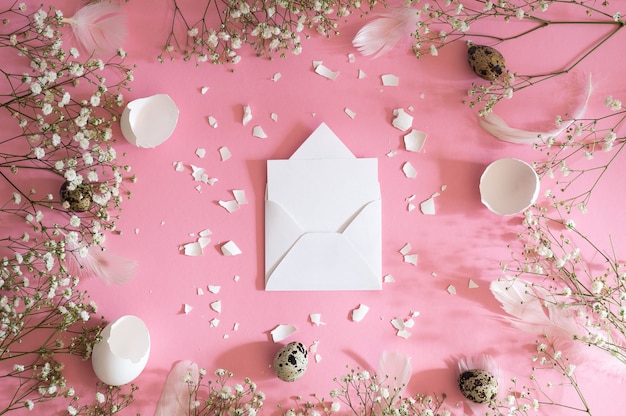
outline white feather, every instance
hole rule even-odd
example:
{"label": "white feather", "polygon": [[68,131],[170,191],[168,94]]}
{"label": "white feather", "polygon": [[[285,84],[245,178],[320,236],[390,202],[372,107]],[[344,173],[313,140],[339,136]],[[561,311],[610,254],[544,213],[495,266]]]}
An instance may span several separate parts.
{"label": "white feather", "polygon": [[[541,298],[547,299],[552,295],[545,289],[541,290],[538,286],[532,286],[527,282],[518,279],[513,281],[501,280],[492,282],[490,289],[505,311],[511,315],[510,320],[517,327],[530,333],[546,335],[554,341],[567,357],[570,362],[585,366],[598,372],[616,377],[620,380],[626,381],[626,364],[618,358],[597,346],[589,345],[582,340],[588,330],[577,322],[575,315],[553,305],[550,301],[547,307],[542,306]],[[617,334],[616,339],[612,339],[610,343],[620,346],[626,341],[622,335]]]}
{"label": "white feather", "polygon": [[198,385],[199,379],[199,372],[198,365],[191,361],[186,360],[176,363],[168,375],[156,408],[154,416],[188,416],[189,414],[191,397],[190,392],[190,387]]}
{"label": "white feather", "polygon": [[404,39],[408,39],[409,35],[415,30],[419,15],[417,10],[407,6],[393,8],[388,12],[368,23],[359,30],[352,43],[365,56],[374,55],[378,57],[388,52],[399,42]]}
{"label": "white feather", "polygon": [[125,258],[108,251],[103,250],[100,246],[91,246],[87,251],[87,255],[83,258],[78,257],[78,261],[82,267],[81,274],[86,275],[90,274],[98,277],[108,285],[114,284],[121,284],[125,283],[133,278],[135,274],[136,262]]}
{"label": "white feather", "polygon": [[459,359],[458,364],[458,373],[460,374],[467,371],[477,369],[486,371],[493,375],[499,382],[501,376],[501,372],[499,367],[491,355],[483,354],[484,355],[466,357]]}
{"label": "white feather", "polygon": [[501,140],[512,143],[523,144],[532,144],[551,138],[557,138],[577,120],[581,118],[584,114],[592,91],[592,81],[590,73],[588,79],[585,83],[579,80],[575,93],[578,97],[577,103],[571,117],[568,121],[563,121],[558,128],[548,131],[541,132],[525,130],[509,126],[504,119],[492,112],[486,116],[480,118],[479,123],[484,130]]}
{"label": "white feather", "polygon": [[63,20],[70,23],[75,37],[87,52],[100,54],[112,52],[122,47],[126,36],[126,19],[119,5],[104,1],[88,4],[76,12],[74,16]]}
{"label": "white feather", "polygon": [[544,302],[544,300],[550,300],[551,294],[546,290],[520,279],[510,280],[495,280],[490,284],[490,289],[495,298],[501,303],[503,309],[510,315],[510,321],[517,327],[527,332],[565,339],[572,339],[574,335],[579,335],[581,329],[573,316],[564,310],[560,309],[551,302]]}
{"label": "white feather", "polygon": [[380,358],[379,367],[379,375],[383,377],[388,375],[390,383],[389,387],[400,392],[406,387],[412,375],[411,358],[399,352],[394,352],[384,351]]}

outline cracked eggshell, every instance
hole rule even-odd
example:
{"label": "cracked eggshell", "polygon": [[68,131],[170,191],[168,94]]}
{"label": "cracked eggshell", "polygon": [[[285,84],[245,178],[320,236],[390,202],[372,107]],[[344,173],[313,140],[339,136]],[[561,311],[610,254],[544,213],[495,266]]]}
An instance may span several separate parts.
{"label": "cracked eggshell", "polygon": [[292,382],[301,378],[304,374],[308,366],[308,353],[306,347],[300,342],[291,342],[280,349],[274,358],[273,365],[274,371],[279,379],[288,382]]}
{"label": "cracked eggshell", "polygon": [[482,202],[488,209],[497,214],[505,216],[516,214],[523,211],[532,205],[537,199],[540,188],[540,180],[532,166],[522,160],[511,158],[504,158],[495,161],[488,166],[481,176],[479,188]]}
{"label": "cracked eggshell", "polygon": [[153,148],[165,142],[172,134],[176,126],[179,114],[179,110],[173,100],[166,94],[157,94],[151,96],[134,100],[128,103],[122,114],[121,121],[121,129],[124,136],[131,144],[141,148]]}
{"label": "cracked eggshell", "polygon": [[92,366],[97,377],[103,382],[109,385],[117,386],[129,383],[139,376],[147,364],[150,351],[150,337],[148,329],[144,322],[136,316],[126,315],[107,325],[101,333],[101,340],[94,345],[92,355]]}

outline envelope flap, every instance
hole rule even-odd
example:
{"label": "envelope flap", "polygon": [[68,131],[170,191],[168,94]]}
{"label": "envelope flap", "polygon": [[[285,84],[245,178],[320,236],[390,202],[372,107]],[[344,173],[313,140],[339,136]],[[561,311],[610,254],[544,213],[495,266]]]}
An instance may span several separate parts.
{"label": "envelope flap", "polygon": [[272,270],[275,266],[288,251],[297,239],[302,235],[304,231],[294,218],[279,204],[275,202],[266,200],[265,203],[265,221],[266,225],[265,240],[265,258],[267,270]]}
{"label": "envelope flap", "polygon": [[382,236],[381,201],[375,200],[365,205],[348,225],[343,232],[344,237],[351,242],[365,262],[369,265],[371,269],[380,272],[382,268],[382,252],[381,254]]}
{"label": "envelope flap", "polygon": [[366,264],[355,248],[341,233],[307,233],[300,238],[285,257],[267,278],[265,290],[380,290],[382,285],[380,275]]}
{"label": "envelope flap", "polygon": [[317,128],[292,155],[289,159],[324,159],[347,158],[355,158],[354,154],[350,151],[334,132],[323,122]]}

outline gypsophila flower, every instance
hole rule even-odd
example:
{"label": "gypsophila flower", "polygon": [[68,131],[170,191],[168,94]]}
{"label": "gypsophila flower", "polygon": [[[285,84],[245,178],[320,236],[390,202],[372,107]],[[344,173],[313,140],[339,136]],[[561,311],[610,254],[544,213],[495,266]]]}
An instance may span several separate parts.
{"label": "gypsophila flower", "polygon": [[[30,410],[43,401],[73,396],[73,390],[67,389],[63,366],[57,360],[66,355],[81,355],[87,359],[103,324],[90,322],[92,307],[86,293],[78,288],[78,274],[82,273],[81,252],[104,239],[98,235],[115,228],[116,213],[125,191],[121,184],[127,170],[119,165],[111,145],[114,139],[112,132],[121,115],[121,100],[114,99],[128,88],[128,70],[120,56],[103,59],[80,58],[77,48],[64,48],[63,37],[68,34],[62,13],[51,6],[27,13],[25,3],[9,2],[0,7],[4,20],[1,47],[7,60],[19,56],[11,67],[3,70],[6,87],[0,101],[0,109],[9,124],[0,143],[2,150],[0,168],[13,174],[2,177],[9,190],[0,206],[1,223],[6,215],[23,219],[22,224],[7,230],[0,242],[2,253],[9,253],[0,264],[0,287],[6,290],[0,298],[0,340],[4,351],[15,351],[18,344],[21,355],[30,365],[0,366],[0,376],[7,381],[6,399],[0,406],[0,412],[25,407]],[[87,175],[97,183],[89,190],[99,196],[113,188],[116,192],[103,198],[106,204],[77,212],[65,193],[79,191]],[[105,398],[106,410],[116,404],[121,409],[133,400],[131,396],[112,395]],[[89,151],[97,146],[107,153],[106,160],[96,160]],[[58,192],[36,189],[42,180]],[[31,334],[28,343],[22,343],[22,334]],[[13,143],[28,143],[27,151]],[[76,412],[83,412],[85,406],[72,406]],[[80,131],[83,137],[79,140],[71,140]],[[0,354],[0,363],[11,357]]]}
{"label": "gypsophila flower", "polygon": [[602,281],[596,280],[592,282],[591,289],[592,293],[597,294],[601,293],[604,287],[604,283]]}

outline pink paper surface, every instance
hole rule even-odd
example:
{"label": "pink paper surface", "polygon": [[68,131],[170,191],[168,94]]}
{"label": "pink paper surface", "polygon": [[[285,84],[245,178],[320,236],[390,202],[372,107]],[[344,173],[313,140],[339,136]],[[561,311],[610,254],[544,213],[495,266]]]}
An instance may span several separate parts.
{"label": "pink paper surface", "polygon": [[[412,357],[413,374],[407,391],[448,395],[447,402],[457,416],[468,411],[455,384],[457,357],[488,353],[502,366],[503,380],[528,374],[535,338],[510,326],[489,290],[489,283],[502,275],[500,263],[510,258],[507,246],[521,229],[521,216],[499,217],[481,206],[477,183],[484,168],[497,158],[516,157],[530,162],[544,157],[529,147],[502,143],[481,130],[474,112],[461,103],[472,81],[477,81],[466,62],[465,44],[459,42],[441,50],[439,56],[418,60],[406,49],[398,48],[378,59],[360,56],[350,41],[367,19],[349,18],[338,37],[306,39],[302,55],[272,59],[256,58],[248,50],[238,65],[195,64],[179,60],[162,64],[155,61],[167,35],[171,5],[169,1],[132,0],[122,5],[128,14],[129,35],[125,49],[136,67],[128,100],[160,93],[169,94],[181,110],[178,125],[169,140],[155,149],[136,149],[118,133],[117,150],[139,180],[130,186],[132,198],[125,201],[117,229],[122,233],[107,236],[107,249],[138,262],[136,279],[124,285],[107,287],[98,278],[81,281],[109,322],[127,313],[141,317],[151,331],[152,351],[146,369],[136,381],[140,387],[135,404],[123,414],[152,414],[169,370],[178,360],[193,360],[210,372],[220,367],[235,372],[235,379],[251,378],[267,396],[263,414],[279,414],[275,404],[293,405],[293,396],[327,395],[348,364],[376,371],[383,350],[399,351]],[[357,157],[378,157],[383,209],[383,273],[394,277],[380,292],[264,292],[264,201],[266,160],[288,158],[321,122],[327,123]],[[578,28],[563,28],[548,37],[533,36],[501,46],[510,66],[524,72],[558,68],[576,58],[581,40],[596,34]],[[609,232],[618,251],[626,241],[619,223],[626,215],[622,163],[597,187],[587,215],[574,214],[576,223],[606,243]],[[558,81],[528,90],[501,106],[503,117],[524,129],[550,121],[567,105],[567,88]],[[605,96],[624,94],[623,69],[626,65],[622,36],[605,44],[581,69],[593,72],[597,80],[589,111],[601,109]],[[620,414],[625,403],[622,385],[580,362],[576,371],[595,415]],[[291,384],[276,379],[270,365],[281,345],[298,340],[308,346],[318,341],[319,364],[311,357],[305,377]],[[404,150],[403,133],[391,125],[395,108],[402,108],[414,116],[413,127],[429,135],[423,150],[417,153]],[[96,379],[89,362],[68,362],[72,376],[87,398]],[[211,241],[202,256],[190,257],[179,252],[179,246],[197,240],[199,231],[211,229]],[[408,319],[413,311],[419,311],[408,339],[399,338],[390,322],[395,318]],[[234,189],[244,190],[248,203],[230,214],[217,201],[233,199]],[[280,344],[273,343],[270,332],[279,324],[294,324],[299,330]],[[219,179],[213,186],[192,181],[189,164],[204,167],[209,176]],[[325,66],[341,74],[333,81],[316,74],[311,63],[321,59]],[[435,215],[422,215],[418,204],[437,192]],[[408,242],[418,257],[417,266],[404,262],[400,249]],[[223,256],[219,247],[231,239],[243,252],[237,256]],[[360,323],[351,321],[351,311],[361,304],[369,305],[370,311]],[[400,79],[398,87],[382,86],[380,75],[393,73]],[[406,178],[401,167],[408,161],[417,169],[417,178]],[[245,104],[251,107],[253,120],[244,127],[241,121]],[[309,320],[310,313],[319,313],[325,325],[315,326]],[[261,125],[268,138],[252,137],[253,126]],[[222,162],[219,149],[226,145],[233,157]],[[55,1],[56,7],[73,9],[75,1]],[[550,408],[550,415],[572,415],[567,409]],[[408,212],[406,198],[414,195],[417,208]],[[177,173],[172,163],[182,161],[186,170]],[[219,314],[209,306],[219,299],[222,307]],[[219,293],[210,293],[206,285],[221,285]],[[218,128],[209,127],[208,116],[217,118]],[[204,159],[195,155],[198,148],[207,149]],[[210,327],[213,317],[220,320],[218,327]],[[346,107],[355,113],[354,119],[345,114]],[[480,287],[467,288],[470,278]],[[348,53],[355,53],[355,62],[349,62]],[[279,71],[282,76],[276,82],[271,79]],[[456,294],[449,294],[449,285],[456,287]],[[194,307],[185,315],[184,304]],[[359,69],[368,76],[358,80]]]}

